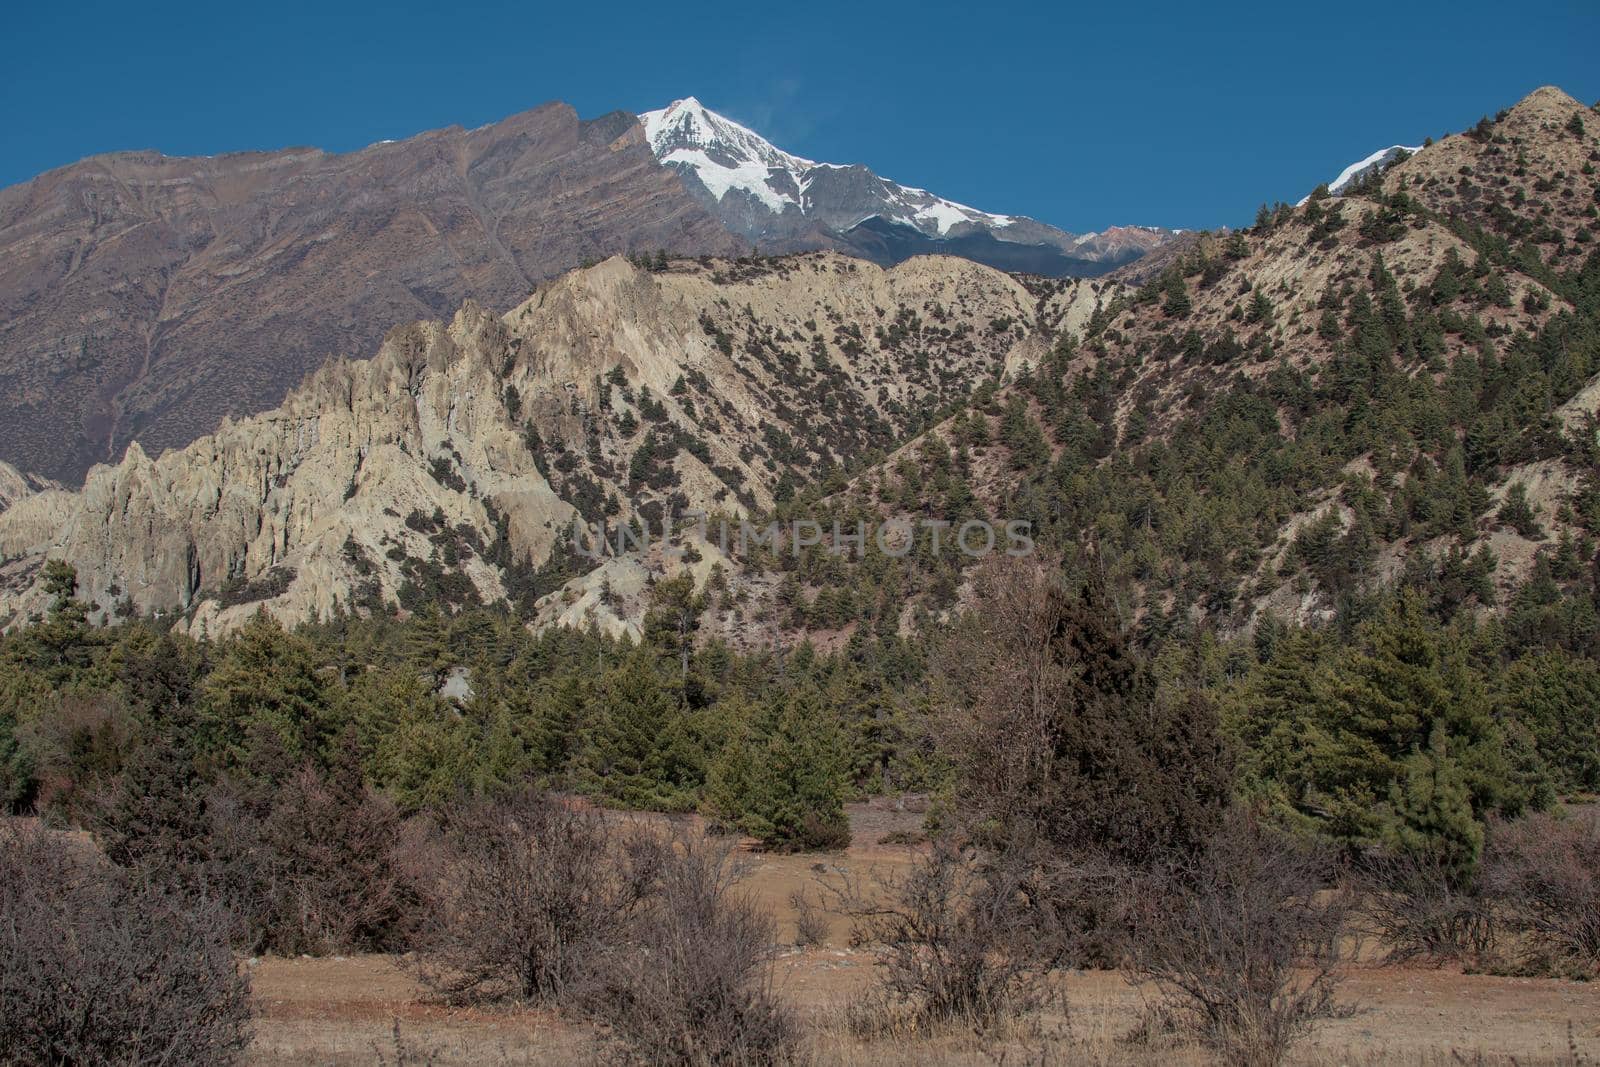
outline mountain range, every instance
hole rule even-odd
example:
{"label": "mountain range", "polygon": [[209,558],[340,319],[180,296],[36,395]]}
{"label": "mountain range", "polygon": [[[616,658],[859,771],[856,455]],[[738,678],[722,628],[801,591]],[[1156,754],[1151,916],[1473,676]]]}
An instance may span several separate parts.
{"label": "mountain range", "polygon": [[830,249],[888,264],[922,253],[945,253],[1043,275],[1098,274],[1168,239],[1166,232],[1131,228],[1078,238],[1025,218],[984,214],[878,178],[863,167],[832,167],[799,160],[689,100],[639,118],[621,111],[587,121],[557,102],[475,129],[452,127],[336,155],[309,147],[182,159],[148,151],[101,154],[0,191],[0,460],[38,476],[77,485],[95,463],[117,462],[135,439],[151,455],[188,444],[224,418],[266,411],[327,359],[368,355],[398,322],[448,316],[467,298],[499,313],[518,305],[542,280],[615,254],[728,255]]}
{"label": "mountain range", "polygon": [[[954,256],[921,256],[886,268],[830,249],[773,256],[615,256],[542,282],[506,311],[469,301],[447,319],[394,324],[367,359],[330,361],[272,410],[233,420],[164,455],[132,445],[118,463],[95,467],[81,491],[13,478],[14,502],[0,514],[0,619],[19,620],[45,609],[44,560],[66,559],[95,613],[177,612],[195,632],[233,628],[261,607],[287,621],[334,612],[508,601],[533,620],[639,633],[654,579],[686,566],[708,591],[707,629],[734,641],[832,640],[863,623],[893,633],[960,600],[964,578],[946,561],[749,556],[706,541],[682,561],[653,548],[595,560],[575,555],[571,523],[652,522],[691,508],[733,517],[791,514],[797,500],[822,518],[954,522],[973,515],[1024,516],[1061,552],[1093,551],[1132,596],[1132,613],[1174,627],[1205,616],[1238,627],[1264,617],[1322,619],[1356,579],[1393,582],[1433,573],[1450,595],[1502,606],[1556,550],[1575,556],[1600,520],[1600,485],[1588,449],[1600,401],[1595,234],[1600,116],[1550,87],[1469,131],[1421,148],[1351,195],[1317,195],[1242,232],[1187,235],[1180,254],[1145,281],[1018,276]],[[632,172],[680,227],[717,221],[651,153],[649,126],[621,117],[596,138],[601,150],[645,161]]]}

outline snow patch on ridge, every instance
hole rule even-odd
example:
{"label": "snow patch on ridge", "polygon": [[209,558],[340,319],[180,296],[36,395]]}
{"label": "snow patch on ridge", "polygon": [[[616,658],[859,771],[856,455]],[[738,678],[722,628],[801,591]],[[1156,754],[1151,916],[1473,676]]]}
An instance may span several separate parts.
{"label": "snow patch on ridge", "polygon": [[[1372,168],[1389,164],[1401,153],[1411,155],[1421,151],[1421,146],[1410,146],[1394,145],[1379,150],[1362,159],[1345,167],[1340,173],[1328,186],[1330,193],[1336,195],[1341,193],[1360,177]],[[1300,200],[1296,206],[1303,206],[1309,199],[1309,195]]]}

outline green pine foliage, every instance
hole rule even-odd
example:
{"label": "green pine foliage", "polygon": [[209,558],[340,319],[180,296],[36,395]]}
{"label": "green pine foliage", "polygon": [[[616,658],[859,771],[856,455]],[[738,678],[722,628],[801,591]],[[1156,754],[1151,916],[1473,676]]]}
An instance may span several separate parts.
{"label": "green pine foliage", "polygon": [[816,689],[793,692],[778,704],[749,715],[726,744],[712,769],[706,793],[705,808],[718,822],[754,837],[770,848],[803,850],[844,847],[850,836],[843,805],[848,793],[848,750],[835,708]]}

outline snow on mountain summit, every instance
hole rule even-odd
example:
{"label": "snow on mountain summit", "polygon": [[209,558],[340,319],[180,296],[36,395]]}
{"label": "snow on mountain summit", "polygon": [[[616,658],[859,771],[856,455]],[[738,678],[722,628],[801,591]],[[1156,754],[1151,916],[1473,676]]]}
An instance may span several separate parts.
{"label": "snow on mountain summit", "polygon": [[870,176],[879,194],[872,203],[860,202],[844,229],[875,216],[911,226],[925,233],[942,236],[963,223],[981,227],[1007,227],[1016,221],[1013,217],[985,212],[936,196],[924,189],[903,186],[874,175],[864,166],[817,162],[783,151],[750,129],[711,110],[691,96],[638,116],[657,159],[683,173],[692,173],[720,205],[734,189],[748,195],[779,216],[792,209],[807,217],[818,213],[831,214],[838,205],[823,201],[826,188],[842,184],[824,172],[857,171]]}
{"label": "snow on mountain summit", "polygon": [[[804,172],[816,164],[780,150],[748,128],[712,112],[691,96],[658,110],[641,113],[640,118],[653,152],[662,163],[692,171],[719,203],[736,188],[752,196],[776,213],[783,213],[786,204],[801,207],[799,184]],[[771,180],[775,170],[787,176],[789,181],[775,183]]]}
{"label": "snow on mountain summit", "polygon": [[1170,238],[1170,232],[1155,230],[1132,243],[1109,232],[1079,237],[1026,217],[985,212],[879,176],[864,165],[817,162],[780,149],[748,127],[715,112],[691,96],[638,116],[655,158],[678,173],[686,189],[734,232],[767,249],[841,248],[887,263],[924,253],[955,254],[1011,269],[1062,275],[1102,273]]}

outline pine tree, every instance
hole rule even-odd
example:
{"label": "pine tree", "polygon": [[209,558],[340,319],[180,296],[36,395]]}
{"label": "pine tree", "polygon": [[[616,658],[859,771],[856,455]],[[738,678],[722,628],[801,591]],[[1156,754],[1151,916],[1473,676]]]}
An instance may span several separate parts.
{"label": "pine tree", "polygon": [[696,633],[700,627],[700,618],[707,606],[706,596],[695,591],[694,575],[686,571],[675,578],[658,581],[651,590],[650,607],[644,619],[644,637],[647,642],[678,663],[680,678],[687,678]]}
{"label": "pine tree", "polygon": [[1253,324],[1257,323],[1272,324],[1274,317],[1274,310],[1271,300],[1261,291],[1257,289],[1254,294],[1250,308],[1246,315],[1246,321]]}
{"label": "pine tree", "polygon": [[717,818],[755,837],[770,849],[804,849],[842,848],[849,843],[848,821],[844,811],[847,758],[845,740],[834,710],[816,689],[805,687],[782,698],[779,704],[766,710],[726,747],[711,771],[706,803]]}
{"label": "pine tree", "polygon": [[0,675],[0,814],[19,812],[30,806],[38,786],[35,774],[35,758],[21,735],[21,730],[28,717],[49,712],[53,690],[44,677],[17,664],[6,664]]}
{"label": "pine tree", "polygon": [[271,761],[289,767],[320,758],[322,745],[335,731],[327,685],[311,643],[303,636],[287,633],[262,611],[221,646],[218,662],[203,684],[197,726],[202,752],[223,767],[242,767],[267,760],[272,750],[281,749],[282,756]]}
{"label": "pine tree", "polygon": [[201,775],[194,716],[187,707],[169,709],[147,724],[145,737],[129,758],[110,795],[92,819],[108,858],[121,865],[149,864],[150,869],[171,871],[178,867],[198,864],[206,858],[205,842],[210,830],[206,779]]}
{"label": "pine tree", "polygon": [[1183,318],[1190,314],[1192,305],[1183,276],[1179,271],[1173,270],[1168,272],[1163,288],[1165,299],[1162,312],[1169,318]]}
{"label": "pine tree", "polygon": [[596,713],[585,725],[579,782],[588,790],[627,807],[658,810],[681,810],[701,783],[696,767],[684,761],[678,745],[683,736],[683,710],[656,670],[657,651],[641,647],[601,678],[594,704]]}
{"label": "pine tree", "polygon": [[[386,700],[380,714],[385,721],[381,735],[374,740],[363,737],[362,747],[372,745],[375,779],[404,811],[408,813],[449,802],[473,781],[477,732],[452,703],[442,699],[426,681],[413,673],[407,672],[384,689]],[[358,732],[368,736],[375,723],[370,718]]]}
{"label": "pine tree", "polygon": [[1484,840],[1484,826],[1475,816],[1467,775],[1450,755],[1442,723],[1436,723],[1427,750],[1418,750],[1405,760],[1390,790],[1390,805],[1393,815],[1384,828],[1385,843],[1396,852],[1428,855],[1439,861],[1458,886],[1466,883],[1481,856]]}
{"label": "pine tree", "polygon": [[1498,520],[1503,524],[1511,527],[1522,536],[1531,540],[1541,540],[1545,535],[1527,498],[1526,487],[1521,481],[1511,483],[1497,514]]}
{"label": "pine tree", "polygon": [[[1418,598],[1406,593],[1357,630],[1354,641],[1329,663],[1325,652],[1308,655],[1293,641],[1281,658],[1288,673],[1278,684],[1277,703],[1264,702],[1271,690],[1246,698],[1243,707],[1229,714],[1231,723],[1259,737],[1268,728],[1276,738],[1268,749],[1246,734],[1251,776],[1271,788],[1310,825],[1341,841],[1372,843],[1399,832],[1402,823],[1414,834],[1424,825],[1392,805],[1396,794],[1411,796],[1406,780],[1420,766],[1413,757],[1442,747],[1451,764],[1439,773],[1460,776],[1475,820],[1497,811],[1514,812],[1533,802],[1539,790],[1538,771],[1520,780],[1507,764],[1503,737],[1484,683],[1470,665],[1464,640],[1427,619]],[[1278,726],[1251,725],[1264,716],[1278,721]]]}
{"label": "pine tree", "polygon": [[1555,790],[1565,793],[1600,793],[1600,664],[1589,658],[1557,650],[1528,655],[1511,664],[1498,679],[1496,706],[1503,720],[1528,730],[1539,753],[1547,762]]}

